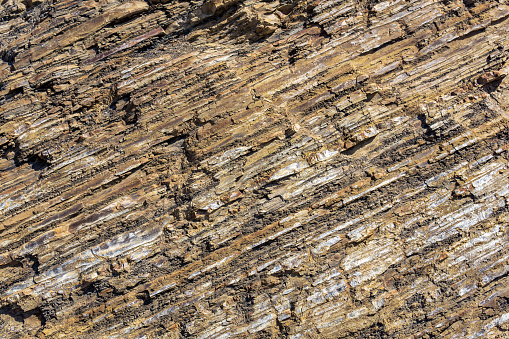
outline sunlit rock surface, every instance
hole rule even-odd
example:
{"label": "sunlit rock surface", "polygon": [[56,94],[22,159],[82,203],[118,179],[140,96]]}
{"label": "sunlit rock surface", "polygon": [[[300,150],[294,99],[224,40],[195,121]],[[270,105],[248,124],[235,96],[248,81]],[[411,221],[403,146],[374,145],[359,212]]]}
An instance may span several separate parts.
{"label": "sunlit rock surface", "polygon": [[439,338],[506,338],[509,330],[509,80],[505,79],[509,68],[509,6],[503,1],[454,1],[403,0],[373,1],[326,0],[88,1],[7,0],[0,7],[0,337],[7,338]]}

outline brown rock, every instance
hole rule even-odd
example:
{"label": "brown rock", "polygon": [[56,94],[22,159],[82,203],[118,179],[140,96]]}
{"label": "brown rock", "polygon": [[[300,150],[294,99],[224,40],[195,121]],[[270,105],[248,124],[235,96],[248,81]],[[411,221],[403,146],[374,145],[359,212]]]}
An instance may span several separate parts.
{"label": "brown rock", "polygon": [[507,61],[509,7],[491,2],[369,1],[361,4],[347,1],[243,1],[233,0],[122,2],[110,0],[90,2],[5,1],[0,6],[0,156],[0,337],[91,338],[234,338],[467,337],[504,337],[507,324],[509,162]]}

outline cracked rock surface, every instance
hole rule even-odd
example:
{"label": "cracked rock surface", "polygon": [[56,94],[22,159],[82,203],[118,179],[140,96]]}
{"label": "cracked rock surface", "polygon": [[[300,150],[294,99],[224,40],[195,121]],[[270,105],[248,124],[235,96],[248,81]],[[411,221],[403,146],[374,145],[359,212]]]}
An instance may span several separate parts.
{"label": "cracked rock surface", "polygon": [[504,0],[355,0],[191,0],[118,1],[4,0],[0,7],[0,338],[507,338],[509,327],[509,144],[509,7]]}

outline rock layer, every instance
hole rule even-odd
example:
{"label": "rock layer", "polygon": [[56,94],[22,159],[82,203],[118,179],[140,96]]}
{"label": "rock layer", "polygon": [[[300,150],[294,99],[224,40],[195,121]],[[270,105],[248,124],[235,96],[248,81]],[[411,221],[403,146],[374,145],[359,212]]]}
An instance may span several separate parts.
{"label": "rock layer", "polygon": [[236,337],[351,338],[503,338],[509,328],[509,238],[508,96],[507,73],[509,8],[504,1],[375,1],[218,0],[196,1],[6,1],[0,5],[0,278],[0,335],[4,337],[91,338],[231,338]]}

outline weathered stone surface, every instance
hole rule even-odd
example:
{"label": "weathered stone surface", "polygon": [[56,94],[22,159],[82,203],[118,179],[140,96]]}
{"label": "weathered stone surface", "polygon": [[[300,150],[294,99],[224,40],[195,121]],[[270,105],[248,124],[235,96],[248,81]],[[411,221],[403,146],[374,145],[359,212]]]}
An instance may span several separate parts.
{"label": "weathered stone surface", "polygon": [[0,338],[231,338],[235,337],[344,338],[505,338],[509,327],[509,158],[509,90],[508,83],[509,8],[504,1],[296,1],[218,0],[196,1],[30,1],[8,0],[0,8]]}

